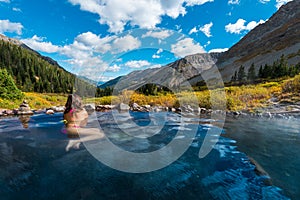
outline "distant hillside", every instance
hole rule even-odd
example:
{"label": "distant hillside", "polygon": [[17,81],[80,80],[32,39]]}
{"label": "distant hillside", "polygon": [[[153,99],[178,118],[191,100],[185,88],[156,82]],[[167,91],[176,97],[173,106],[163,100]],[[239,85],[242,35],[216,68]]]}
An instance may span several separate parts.
{"label": "distant hillside", "polygon": [[73,88],[75,77],[76,76],[68,72],[58,65],[56,61],[48,57],[43,56],[31,49],[17,40],[13,39],[0,35],[0,68],[4,68],[13,76],[18,88],[24,91],[33,92],[31,91],[38,92],[61,93],[69,93],[73,91]]}
{"label": "distant hillside", "polygon": [[109,87],[113,87],[122,77],[123,76],[120,76],[116,78],[106,82],[99,85],[98,88],[104,89],[105,88]]}
{"label": "distant hillside", "polygon": [[281,55],[285,55],[289,64],[295,65],[299,63],[300,59],[300,0],[294,0],[281,7],[280,9],[263,24],[261,24],[256,27],[245,36],[236,44],[232,47],[219,58],[217,64],[220,70],[224,80],[229,80],[235,71],[242,65],[244,66],[246,71],[250,68],[253,62],[257,72],[259,67],[266,64],[271,65],[275,61],[280,59]]}
{"label": "distant hillside", "polygon": [[[162,83],[166,86],[173,87],[181,84],[184,80],[188,80],[191,85],[196,85],[203,80],[202,76],[213,78],[214,72],[212,67],[217,66],[225,82],[230,81],[235,72],[243,65],[245,71],[247,72],[252,64],[254,67],[254,71],[258,75],[259,67],[266,65],[272,65],[280,60],[282,55],[284,55],[288,64],[293,65],[299,64],[300,58],[300,1],[294,0],[281,7],[270,19],[263,24],[259,25],[251,31],[236,44],[227,51],[219,54],[215,53],[198,54],[187,56],[174,62],[160,68],[142,70],[132,72],[121,79],[122,83],[118,87],[130,89],[135,89],[147,83]],[[107,83],[111,86],[121,80],[119,77]],[[102,87],[107,85],[103,84]]]}

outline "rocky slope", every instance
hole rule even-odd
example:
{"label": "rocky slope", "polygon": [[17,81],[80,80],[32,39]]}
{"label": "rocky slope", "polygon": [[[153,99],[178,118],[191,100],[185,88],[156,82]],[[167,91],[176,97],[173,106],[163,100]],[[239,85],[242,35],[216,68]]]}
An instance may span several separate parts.
{"label": "rocky slope", "polygon": [[237,70],[242,64],[247,70],[253,62],[258,69],[260,65],[271,64],[283,54],[289,58],[288,61],[291,64],[297,64],[300,59],[300,51],[299,53],[300,45],[300,1],[294,0],[281,7],[267,22],[256,27],[220,57],[217,63],[223,76],[224,80],[229,80],[236,69]]}
{"label": "rocky slope", "polygon": [[[144,70],[134,71],[127,75],[122,77],[119,81],[112,80],[105,85],[114,85],[112,83],[118,82],[115,89],[119,90],[128,89],[134,90],[148,83],[154,83],[160,85],[165,86],[171,89],[175,89],[179,86],[182,87],[189,87],[188,83],[185,81],[192,79],[194,76],[199,74],[206,70],[210,69],[216,62],[220,54],[218,53],[209,54],[207,53],[201,53],[203,54],[198,54],[187,56],[163,67],[154,69],[152,68]],[[184,82],[187,83],[182,84]]]}
{"label": "rocky slope", "polygon": [[[252,63],[254,63],[257,71],[261,65],[272,64],[283,54],[288,57],[288,64],[299,64],[300,56],[300,1],[294,0],[281,7],[269,20],[255,28],[251,31],[236,44],[227,51],[221,54],[197,54],[188,56],[158,69],[148,69],[140,71],[135,71],[121,78],[123,86],[120,88],[134,89],[146,83],[158,83],[172,88],[187,80],[193,85],[202,80],[204,76],[213,79],[215,74],[217,74],[217,68],[212,66],[217,66],[225,82],[230,80],[235,71],[242,65],[244,65],[246,72]],[[117,81],[111,80],[108,85],[112,86]]]}

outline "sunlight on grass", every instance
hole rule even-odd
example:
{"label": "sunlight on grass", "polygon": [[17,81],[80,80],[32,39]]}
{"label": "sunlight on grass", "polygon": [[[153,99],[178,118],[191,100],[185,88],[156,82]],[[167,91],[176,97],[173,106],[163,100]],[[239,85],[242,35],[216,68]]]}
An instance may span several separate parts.
{"label": "sunlight on grass", "polygon": [[[298,75],[293,78],[277,81],[279,82],[268,82],[255,85],[229,86],[224,88],[226,96],[226,98],[221,95],[218,95],[218,89],[209,91],[210,90],[197,91],[193,92],[189,91],[184,91],[176,94],[170,93],[159,93],[155,96],[141,94],[135,91],[124,91],[120,96],[107,96],[95,98],[89,98],[83,99],[84,104],[92,103],[96,105],[104,105],[117,104],[121,102],[126,102],[129,104],[136,103],[140,105],[146,105],[178,108],[182,104],[189,105],[193,107],[199,106],[199,107],[208,109],[212,108],[212,102],[215,105],[226,105],[226,109],[231,111],[244,110],[253,111],[257,108],[265,106],[269,104],[269,100],[273,97],[276,97],[279,101],[292,103],[300,100],[300,75]],[[24,92],[24,98],[28,101],[30,108],[35,109],[48,108],[52,106],[64,106],[67,99],[67,94],[47,94]],[[9,100],[0,98],[0,108],[11,109],[17,109],[23,100]]]}

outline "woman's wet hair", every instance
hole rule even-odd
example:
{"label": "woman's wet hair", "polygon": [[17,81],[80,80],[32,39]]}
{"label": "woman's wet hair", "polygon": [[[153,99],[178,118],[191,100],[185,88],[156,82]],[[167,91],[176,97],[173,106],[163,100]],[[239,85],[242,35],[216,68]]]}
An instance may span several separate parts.
{"label": "woman's wet hair", "polygon": [[65,109],[64,114],[68,113],[69,112],[73,109],[74,111],[78,110],[82,110],[82,106],[81,99],[78,95],[74,94],[70,94],[68,97],[67,101],[65,105]]}

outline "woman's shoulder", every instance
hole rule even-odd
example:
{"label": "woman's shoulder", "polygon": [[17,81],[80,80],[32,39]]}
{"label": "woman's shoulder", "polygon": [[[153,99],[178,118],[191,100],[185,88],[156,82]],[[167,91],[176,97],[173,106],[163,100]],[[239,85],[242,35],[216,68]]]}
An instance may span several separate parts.
{"label": "woman's shoulder", "polygon": [[76,111],[76,115],[80,116],[81,117],[88,117],[88,115],[87,111],[83,108],[83,109],[77,112]]}

